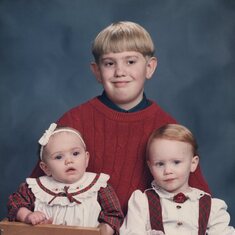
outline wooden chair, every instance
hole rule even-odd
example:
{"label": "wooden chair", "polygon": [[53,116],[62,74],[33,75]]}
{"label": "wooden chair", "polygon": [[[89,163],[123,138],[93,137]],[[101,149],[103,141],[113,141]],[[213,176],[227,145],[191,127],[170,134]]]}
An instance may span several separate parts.
{"label": "wooden chair", "polygon": [[59,225],[45,224],[33,226],[31,225],[19,222],[10,222],[6,219],[5,219],[0,222],[0,235],[101,235],[100,229],[96,228],[87,227],[73,226],[67,226]]}

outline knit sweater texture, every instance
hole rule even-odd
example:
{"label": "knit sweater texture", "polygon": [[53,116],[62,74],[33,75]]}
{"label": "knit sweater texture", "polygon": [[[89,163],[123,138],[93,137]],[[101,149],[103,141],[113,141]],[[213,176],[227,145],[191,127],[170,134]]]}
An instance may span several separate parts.
{"label": "knit sweater texture", "polygon": [[[69,126],[79,130],[82,134],[86,143],[87,149],[90,153],[89,165],[86,171],[98,173],[102,172],[110,175],[110,182],[117,194],[124,213],[126,213],[128,200],[132,192],[137,189],[143,190],[149,187],[152,180],[152,178],[146,164],[145,154],[147,141],[149,136],[153,130],[162,126],[168,123],[177,123],[169,114],[162,110],[160,106],[153,101],[151,105],[144,110],[132,113],[126,113],[118,112],[109,108],[105,105],[96,97],[66,112],[58,121],[58,125],[63,126]],[[203,177],[199,167],[190,177],[190,185],[208,192],[208,187]],[[36,178],[41,174],[37,166],[31,176]]]}

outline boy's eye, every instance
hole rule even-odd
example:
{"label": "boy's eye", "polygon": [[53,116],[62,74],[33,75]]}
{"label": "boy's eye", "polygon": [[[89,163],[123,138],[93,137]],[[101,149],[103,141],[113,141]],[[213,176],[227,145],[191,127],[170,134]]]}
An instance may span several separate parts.
{"label": "boy's eye", "polygon": [[137,62],[134,60],[128,60],[128,64],[135,64]]}
{"label": "boy's eye", "polygon": [[103,64],[105,67],[109,67],[113,65],[114,63],[111,61],[104,61]]}
{"label": "boy's eye", "polygon": [[178,164],[182,161],[179,160],[175,160],[174,163],[175,164],[177,165]]}

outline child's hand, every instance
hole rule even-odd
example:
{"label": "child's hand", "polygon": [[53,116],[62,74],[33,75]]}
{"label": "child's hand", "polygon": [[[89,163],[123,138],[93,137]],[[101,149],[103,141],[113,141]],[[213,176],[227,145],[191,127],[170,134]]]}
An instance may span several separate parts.
{"label": "child's hand", "polygon": [[51,221],[47,219],[44,213],[37,211],[34,212],[32,212],[27,215],[25,219],[25,223],[31,224],[34,225],[39,224],[46,223],[46,221]]}
{"label": "child's hand", "polygon": [[53,220],[51,219],[46,219],[39,224],[52,224]]}
{"label": "child's hand", "polygon": [[102,235],[113,235],[114,233],[114,231],[111,227],[111,226],[105,223],[100,223],[98,227],[100,228],[101,234]]}

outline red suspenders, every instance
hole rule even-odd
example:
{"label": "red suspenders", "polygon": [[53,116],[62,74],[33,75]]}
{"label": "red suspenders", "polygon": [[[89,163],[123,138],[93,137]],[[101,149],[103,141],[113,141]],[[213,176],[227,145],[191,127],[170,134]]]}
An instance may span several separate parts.
{"label": "red suspenders", "polygon": [[[151,189],[152,190],[148,190],[145,192],[147,196],[149,205],[149,208],[151,228],[157,230],[164,232],[164,230],[162,218],[162,212],[160,200],[159,196],[155,191]],[[205,194],[204,196],[200,198],[199,203],[199,216],[198,220],[199,228],[198,235],[205,235],[208,222],[210,213],[211,205],[211,198],[209,195]]]}

